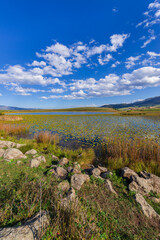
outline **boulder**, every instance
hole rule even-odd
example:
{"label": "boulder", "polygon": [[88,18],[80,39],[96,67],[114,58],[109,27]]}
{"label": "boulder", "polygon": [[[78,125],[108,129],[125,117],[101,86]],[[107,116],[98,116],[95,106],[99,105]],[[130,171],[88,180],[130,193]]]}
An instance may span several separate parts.
{"label": "boulder", "polygon": [[19,160],[18,162],[17,160],[17,165],[19,165],[23,163]]}
{"label": "boulder", "polygon": [[63,166],[69,163],[69,160],[67,158],[63,158],[57,163],[62,166]]}
{"label": "boulder", "polygon": [[47,229],[45,228],[49,225],[49,221],[46,212],[42,212],[41,214],[39,213],[30,219],[20,226],[16,226],[4,228],[0,228],[0,239],[5,240],[31,240],[40,239],[41,237],[41,233],[43,229]]}
{"label": "boulder", "polygon": [[46,160],[44,156],[40,156],[36,158],[33,158],[31,161],[30,167],[32,167],[30,168],[37,167],[42,163],[40,162],[46,162]]}
{"label": "boulder", "polygon": [[21,144],[17,143],[15,147],[18,148],[25,146],[27,145],[25,144]]}
{"label": "boulder", "polygon": [[0,157],[4,157],[3,156],[5,152],[5,150],[4,149],[0,149]]}
{"label": "boulder", "polygon": [[92,171],[92,175],[95,177],[99,177],[101,173],[100,169],[98,168],[94,168]]}
{"label": "boulder", "polygon": [[65,192],[69,191],[70,187],[69,183],[66,179],[66,181],[62,181],[62,182],[58,184],[58,189],[61,191]]}
{"label": "boulder", "polygon": [[137,193],[135,196],[135,200],[139,203],[142,209],[142,211],[144,214],[146,216],[151,219],[155,217],[156,218],[160,219],[160,217],[150,205],[149,205],[141,194]]}
{"label": "boulder", "polygon": [[26,159],[27,157],[19,150],[15,148],[11,148],[7,149],[3,155],[3,158],[8,160],[15,159]]}
{"label": "boulder", "polygon": [[101,172],[102,173],[107,172],[109,170],[107,168],[100,166],[98,166],[98,168]]}
{"label": "boulder", "polygon": [[9,141],[0,141],[0,148],[9,148],[16,147],[16,143]]}
{"label": "boulder", "polygon": [[67,171],[68,173],[73,172],[74,168],[73,170],[73,167],[69,166],[67,169]]}
{"label": "boulder", "polygon": [[28,155],[31,154],[29,155],[33,155],[37,154],[37,151],[35,149],[30,149],[32,150],[28,150],[25,154]]}
{"label": "boulder", "polygon": [[111,181],[107,179],[105,182],[106,186],[109,191],[117,196],[118,196],[117,192],[113,189]]}
{"label": "boulder", "polygon": [[60,160],[59,159],[57,156],[53,155],[52,156],[52,160],[56,161]]}
{"label": "boulder", "polygon": [[121,175],[123,178],[127,178],[128,180],[132,180],[130,179],[131,177],[132,176],[138,176],[138,174],[129,168],[127,167],[125,167],[121,169]]}
{"label": "boulder", "polygon": [[32,159],[30,165],[31,168],[37,168],[40,164],[42,162],[38,161],[35,157],[35,159]]}
{"label": "boulder", "polygon": [[110,171],[106,171],[108,172],[102,172],[100,176],[105,179],[109,176],[113,175],[114,174]]}
{"label": "boulder", "polygon": [[56,170],[57,176],[62,179],[66,179],[68,173],[67,172],[64,168],[60,167],[57,167]]}
{"label": "boulder", "polygon": [[132,176],[131,179],[131,183],[129,184],[129,188],[132,192],[133,191],[143,194],[141,195],[145,195],[151,192],[155,192],[159,194],[160,194],[160,177],[156,176],[152,174],[150,174],[150,178],[145,178],[137,176]]}
{"label": "boulder", "polygon": [[73,205],[72,204],[78,203],[78,199],[75,192],[74,188],[70,188],[68,192],[66,197],[61,200],[61,206],[65,209],[69,208]]}
{"label": "boulder", "polygon": [[84,174],[74,174],[71,178],[71,186],[77,190],[80,190],[81,187],[84,183],[89,181],[90,179],[90,178],[88,175]]}

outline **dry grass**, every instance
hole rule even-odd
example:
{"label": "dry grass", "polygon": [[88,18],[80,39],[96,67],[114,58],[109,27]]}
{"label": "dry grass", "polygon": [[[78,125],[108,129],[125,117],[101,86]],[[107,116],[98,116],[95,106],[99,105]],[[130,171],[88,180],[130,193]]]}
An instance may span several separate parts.
{"label": "dry grass", "polygon": [[154,141],[150,139],[128,139],[124,140],[114,137],[116,138],[108,139],[104,140],[99,147],[100,155],[100,161],[104,164],[108,166],[112,169],[118,169],[122,167],[127,166],[135,170],[136,171],[146,170],[160,176],[160,145]]}
{"label": "dry grass", "polygon": [[50,144],[54,144],[54,145],[58,144],[59,140],[59,138],[58,134],[54,134],[54,136],[51,132],[47,131],[42,131],[38,133],[35,133],[34,135],[34,139],[35,139],[37,143]]}
{"label": "dry grass", "polygon": [[0,123],[0,135],[4,137],[11,136],[20,135],[25,133],[29,130],[28,126],[23,124],[23,125],[8,124],[4,123]]}
{"label": "dry grass", "polygon": [[24,119],[22,117],[16,116],[11,116],[4,115],[0,116],[0,121],[21,121]]}

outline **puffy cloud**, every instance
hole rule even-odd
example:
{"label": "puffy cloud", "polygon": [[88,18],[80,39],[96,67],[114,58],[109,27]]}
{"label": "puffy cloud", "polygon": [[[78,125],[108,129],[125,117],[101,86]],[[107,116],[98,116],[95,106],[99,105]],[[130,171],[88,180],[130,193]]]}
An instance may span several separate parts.
{"label": "puffy cloud", "polygon": [[10,88],[9,89],[7,84],[6,86],[8,89],[8,90],[16,92],[17,95],[27,96],[32,94],[33,93],[44,92],[46,91],[42,89],[41,91],[41,89],[29,88],[25,88],[15,83],[13,83],[9,84],[13,87]]}
{"label": "puffy cloud", "polygon": [[33,61],[32,64],[28,64],[28,66],[37,66],[41,67],[46,66],[46,63],[43,61],[37,62],[39,61]]}
{"label": "puffy cloud", "polygon": [[102,56],[99,57],[98,62],[101,64],[99,65],[104,65],[108,63],[109,61],[113,59],[113,58],[111,54],[109,54],[105,55],[102,59]]}
{"label": "puffy cloud", "polygon": [[0,72],[0,84],[16,83],[21,84],[27,84],[42,85],[57,84],[55,83],[59,84],[61,83],[59,79],[57,78],[48,78],[43,76],[43,70],[38,68],[31,69],[27,70],[23,67],[19,65],[13,65],[15,66],[10,66],[6,69]]}
{"label": "puffy cloud", "polygon": [[132,56],[128,58],[127,59],[125,63],[126,65],[127,70],[128,69],[132,68],[135,64],[135,62],[139,60],[141,57],[141,55],[139,55],[135,57]]}
{"label": "puffy cloud", "polygon": [[68,86],[70,90],[70,93],[66,95],[52,95],[48,97],[43,96],[42,98],[45,99],[53,98],[74,99],[80,99],[98,97],[103,97],[114,96],[127,95],[131,94],[133,90],[138,89],[142,89],[148,87],[155,87],[160,85],[160,68],[148,67],[143,67],[133,71],[130,73],[126,73],[121,76],[119,76],[115,74],[110,74],[104,77],[97,80],[93,78],[89,78],[84,80],[75,80],[71,83]]}

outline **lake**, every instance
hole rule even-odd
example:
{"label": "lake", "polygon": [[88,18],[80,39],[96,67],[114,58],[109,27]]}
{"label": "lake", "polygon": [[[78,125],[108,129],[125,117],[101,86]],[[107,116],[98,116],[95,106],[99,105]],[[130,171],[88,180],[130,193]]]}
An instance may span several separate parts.
{"label": "lake", "polygon": [[88,115],[103,114],[114,114],[114,112],[22,112],[20,113],[9,113],[6,115]]}
{"label": "lake", "polygon": [[36,133],[40,131],[49,131],[60,136],[60,145],[67,146],[69,143],[78,142],[82,145],[93,145],[104,138],[112,138],[117,137],[121,139],[125,139],[128,138],[132,139],[136,137],[141,138],[152,138],[156,141],[160,142],[160,116],[121,116],[102,114],[89,115],[77,114],[71,115],[66,115],[65,113],[61,115],[59,113],[54,115],[50,114],[27,114],[23,115],[23,122],[18,124],[25,124],[29,125],[30,133],[32,136]]}

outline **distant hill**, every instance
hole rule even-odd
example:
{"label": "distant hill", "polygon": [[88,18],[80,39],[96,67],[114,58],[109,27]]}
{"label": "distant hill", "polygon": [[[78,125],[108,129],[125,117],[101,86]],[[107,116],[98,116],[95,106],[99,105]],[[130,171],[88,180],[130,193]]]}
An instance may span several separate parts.
{"label": "distant hill", "polygon": [[21,108],[17,107],[9,106],[0,105],[0,110],[31,110],[26,108]]}
{"label": "distant hill", "polygon": [[149,98],[141,101],[137,101],[132,103],[128,103],[127,105],[127,103],[115,104],[111,104],[100,106],[103,108],[110,108],[119,109],[124,108],[135,107],[139,108],[137,107],[153,107],[159,105],[160,105],[160,96],[156,96],[158,97]]}

